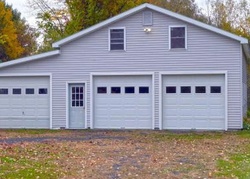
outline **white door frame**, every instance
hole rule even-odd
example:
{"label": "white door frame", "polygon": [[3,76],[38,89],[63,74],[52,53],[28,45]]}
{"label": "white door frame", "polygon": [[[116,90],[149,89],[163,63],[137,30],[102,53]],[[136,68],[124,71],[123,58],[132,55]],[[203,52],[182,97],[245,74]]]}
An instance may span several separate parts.
{"label": "white door frame", "polygon": [[159,105],[160,103],[159,110],[159,126],[161,131],[163,128],[163,98],[162,100],[163,93],[162,95],[163,82],[162,80],[163,76],[172,75],[213,75],[211,74],[218,75],[224,75],[225,77],[225,129],[223,130],[227,131],[228,129],[228,72],[226,71],[175,71],[171,72],[160,72],[159,75],[159,81],[160,85],[159,90]]}
{"label": "white door frame", "polygon": [[49,117],[50,127],[48,128],[52,129],[53,127],[52,120],[53,122],[52,115],[52,102],[53,104],[52,95],[53,97],[52,92],[52,73],[8,73],[6,74],[0,74],[0,77],[49,77],[49,86],[50,84],[49,91],[50,104],[49,113]]}
{"label": "white door frame", "polygon": [[84,101],[85,109],[85,130],[87,127],[87,82],[85,81],[67,81],[66,84],[66,129],[70,129],[69,126],[69,105],[70,95],[69,97],[70,88],[69,90],[70,85],[75,84],[83,84],[84,86],[84,99],[85,103]]}
{"label": "white door frame", "polygon": [[103,76],[146,76],[144,75],[153,77],[152,78],[152,129],[156,128],[155,127],[155,99],[154,101],[155,93],[155,89],[154,91],[155,84],[154,79],[155,77],[154,72],[103,72],[97,72],[95,73],[91,73],[90,76],[90,128],[93,129],[94,129],[94,77]]}

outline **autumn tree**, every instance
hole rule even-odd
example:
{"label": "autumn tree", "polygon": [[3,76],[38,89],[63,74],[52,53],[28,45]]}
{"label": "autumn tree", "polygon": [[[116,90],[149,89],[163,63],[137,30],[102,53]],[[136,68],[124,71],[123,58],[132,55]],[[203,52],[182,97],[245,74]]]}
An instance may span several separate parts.
{"label": "autumn tree", "polygon": [[38,33],[37,33],[35,28],[31,27],[26,21],[25,19],[21,18],[21,13],[19,12],[15,9],[14,10],[10,7],[12,11],[13,17],[13,21],[16,29],[17,37],[18,40],[21,45],[24,49],[20,57],[24,57],[36,53],[37,49],[37,41]]}
{"label": "autumn tree", "polygon": [[37,49],[37,41],[36,43],[37,34],[35,28],[31,28],[29,24],[27,23],[25,19],[21,18],[21,13],[14,9],[9,5],[4,2],[6,1],[0,0],[0,60],[2,61],[6,61],[11,60],[17,58],[23,57],[36,53]]}
{"label": "autumn tree", "polygon": [[11,59],[17,58],[23,53],[24,49],[21,45],[18,40],[17,31],[14,24],[13,19],[12,11],[8,8],[6,8],[5,3],[6,2],[0,1],[0,60],[3,61],[7,61]]}
{"label": "autumn tree", "polygon": [[211,0],[207,1],[207,3],[208,8],[209,6],[208,18],[211,24],[225,30],[247,38],[250,40],[250,5],[249,1],[245,0]]}

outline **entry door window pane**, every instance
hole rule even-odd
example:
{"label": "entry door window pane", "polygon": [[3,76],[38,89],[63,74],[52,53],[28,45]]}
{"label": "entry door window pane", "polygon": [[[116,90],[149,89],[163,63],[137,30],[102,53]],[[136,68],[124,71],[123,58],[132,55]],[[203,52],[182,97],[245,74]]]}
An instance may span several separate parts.
{"label": "entry door window pane", "polygon": [[71,94],[72,92],[71,97],[72,95],[71,101],[72,107],[83,107],[84,105],[84,87],[82,86],[74,86],[76,87],[72,87],[71,90],[72,91]]}
{"label": "entry door window pane", "polygon": [[135,88],[133,87],[125,87],[125,93],[127,94],[131,94],[135,93]]}
{"label": "entry door window pane", "polygon": [[119,87],[111,87],[111,93],[113,94],[117,94],[121,93],[121,88]]}
{"label": "entry door window pane", "polygon": [[174,86],[167,86],[166,89],[166,93],[176,93],[176,87]]}
{"label": "entry door window pane", "polygon": [[12,92],[14,93],[12,94],[21,94],[21,89],[19,88],[14,88]]}
{"label": "entry door window pane", "polygon": [[221,87],[219,86],[211,86],[210,88],[210,92],[213,93],[221,93]]}
{"label": "entry door window pane", "polygon": [[196,86],[195,88],[195,92],[198,93],[206,93],[206,87],[204,86]]}
{"label": "entry door window pane", "polygon": [[182,86],[181,89],[181,93],[191,93],[191,86]]}
{"label": "entry door window pane", "polygon": [[8,93],[8,89],[6,88],[0,88],[0,94],[7,95]]}

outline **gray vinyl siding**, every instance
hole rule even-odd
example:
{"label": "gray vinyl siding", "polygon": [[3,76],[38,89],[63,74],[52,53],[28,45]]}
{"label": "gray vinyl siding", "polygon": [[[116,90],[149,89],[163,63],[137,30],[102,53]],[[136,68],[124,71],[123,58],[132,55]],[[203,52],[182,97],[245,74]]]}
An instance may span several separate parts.
{"label": "gray vinyl siding", "polygon": [[243,117],[246,117],[247,115],[247,107],[248,109],[247,103],[248,105],[247,100],[247,84],[248,84],[247,80],[248,82],[247,77],[247,63],[246,58],[243,52],[242,65],[242,79],[243,95],[242,105],[243,113]]}
{"label": "gray vinyl siding", "polygon": [[[161,84],[159,84],[159,72],[182,71],[205,71],[224,70],[228,71],[228,125],[229,129],[237,129],[241,128],[241,115],[242,111],[241,94],[241,86],[242,82],[241,77],[242,70],[241,63],[241,46],[239,42],[173,18],[156,12],[153,13],[153,24],[151,33],[146,33],[143,31],[142,18],[142,11],[104,28],[103,28],[86,36],[65,45],[61,47],[61,54],[55,57],[13,66],[1,69],[0,74],[11,73],[52,73],[53,103],[53,128],[65,127],[66,123],[66,82],[75,81],[87,81],[87,109],[88,127],[90,127],[90,73],[95,72],[155,72],[155,94],[154,99],[155,113],[155,127],[159,128],[159,89]],[[187,50],[169,50],[169,25],[187,25]],[[127,38],[126,51],[108,51],[108,32],[110,27],[126,27],[126,34]]]}

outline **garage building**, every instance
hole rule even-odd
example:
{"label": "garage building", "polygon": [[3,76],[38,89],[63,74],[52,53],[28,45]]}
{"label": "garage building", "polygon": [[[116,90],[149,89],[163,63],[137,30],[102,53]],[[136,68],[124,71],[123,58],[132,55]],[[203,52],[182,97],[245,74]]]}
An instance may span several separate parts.
{"label": "garage building", "polygon": [[247,108],[247,63],[250,56],[248,40],[233,34],[150,4],[143,4],[59,41],[53,44],[54,50],[52,51],[3,63],[0,64],[0,128],[36,128],[57,129],[61,128],[74,129],[181,129],[190,130],[218,130],[241,129],[243,125],[243,118],[246,114]]}

